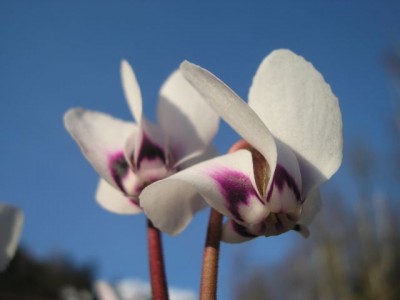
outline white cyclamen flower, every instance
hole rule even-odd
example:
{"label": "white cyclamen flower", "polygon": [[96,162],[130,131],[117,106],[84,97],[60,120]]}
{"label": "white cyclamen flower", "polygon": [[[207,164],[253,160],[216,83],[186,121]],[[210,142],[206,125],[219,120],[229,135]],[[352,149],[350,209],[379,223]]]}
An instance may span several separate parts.
{"label": "white cyclamen flower", "polygon": [[22,211],[10,205],[0,203],[0,271],[3,271],[7,266],[16,251],[22,229],[23,223],[23,215]]}
{"label": "white cyclamen flower", "polygon": [[[241,135],[247,143],[247,148],[203,162],[156,183],[145,189],[141,195],[141,202],[145,212],[157,227],[172,234],[180,232],[183,228],[179,219],[189,219],[188,212],[180,210],[179,194],[181,190],[192,189],[198,192],[208,204],[229,218],[224,225],[222,239],[227,242],[242,242],[258,236],[276,235],[292,229],[307,234],[307,226],[320,206],[319,186],[337,171],[342,159],[342,119],[337,99],[319,72],[307,61],[288,50],[276,50],[265,58],[254,77],[247,104],[225,84],[209,72],[188,62],[181,63],[182,74],[226,122]],[[162,204],[156,201],[159,194],[163,195]],[[172,211],[175,215],[166,215],[161,212]]]}
{"label": "white cyclamen flower", "polygon": [[[211,141],[218,129],[218,116],[201,97],[199,93],[183,78],[179,70],[174,72],[167,80],[161,88],[157,111],[159,124],[152,124],[142,115],[142,103],[141,92],[133,70],[125,60],[121,62],[121,73],[124,92],[131,111],[137,123],[119,120],[101,112],[90,111],[77,108],[69,110],[64,117],[65,126],[80,147],[84,155],[101,177],[96,195],[97,201],[105,208],[115,213],[128,214],[133,214],[141,212],[138,196],[144,187],[153,182],[166,177],[190,165],[195,161],[209,157],[212,152]],[[180,209],[187,210],[198,209],[203,206],[202,201],[195,201],[196,195],[188,191],[184,196],[190,200]],[[158,198],[163,201],[161,193]]]}

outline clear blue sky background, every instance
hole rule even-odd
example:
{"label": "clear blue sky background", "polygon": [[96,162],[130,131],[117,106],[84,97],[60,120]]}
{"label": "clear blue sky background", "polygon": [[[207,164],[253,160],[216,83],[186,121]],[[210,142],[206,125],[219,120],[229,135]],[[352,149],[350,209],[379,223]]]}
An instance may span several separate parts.
{"label": "clear blue sky background", "polygon": [[[103,210],[94,202],[94,193],[98,178],[63,127],[62,116],[66,109],[77,106],[102,111],[127,120],[131,119],[121,88],[119,69],[120,59],[125,58],[133,65],[142,89],[145,115],[154,120],[158,89],[166,77],[185,58],[207,68],[219,76],[245,99],[254,73],[264,56],[274,49],[289,48],[311,61],[331,85],[340,100],[344,121],[346,146],[354,139],[362,137],[381,154],[387,150],[381,140],[388,137],[386,120],[392,109],[389,79],[383,68],[383,57],[386,52],[400,43],[400,2],[362,2],[347,4],[336,2],[274,2],[266,5],[263,1],[171,1],[167,4],[161,1],[111,1],[106,4],[101,1],[16,1],[1,1],[0,6],[0,138],[1,144],[0,199],[24,208],[26,219],[22,242],[34,253],[42,257],[58,251],[65,252],[79,263],[90,261],[98,263],[97,276],[111,281],[128,276],[148,280],[144,216],[122,217]],[[208,213],[203,211],[182,235],[174,238],[165,237],[165,252],[170,285],[197,290],[205,229]],[[292,233],[275,238],[259,239],[240,245],[223,245],[220,273],[220,299],[229,299],[232,274],[240,274],[234,263],[237,257],[244,256],[254,264],[274,263],[281,260],[289,250],[306,241]],[[238,137],[223,123],[215,142],[221,152],[225,152]],[[329,184],[351,188],[346,163]]]}

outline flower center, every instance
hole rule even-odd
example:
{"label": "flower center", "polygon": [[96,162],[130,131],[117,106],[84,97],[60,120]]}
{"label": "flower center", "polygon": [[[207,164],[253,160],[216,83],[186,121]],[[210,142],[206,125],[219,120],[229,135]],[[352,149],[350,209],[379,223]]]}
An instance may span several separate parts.
{"label": "flower center", "polygon": [[134,171],[140,178],[143,183],[149,184],[153,182],[164,178],[170,175],[176,171],[171,168],[170,163],[172,159],[171,153],[166,152],[163,148],[155,143],[144,133],[138,156],[136,163],[132,162],[132,164],[134,167]]}
{"label": "flower center", "polygon": [[290,230],[295,230],[300,232],[299,227],[300,229],[299,225],[295,225],[299,217],[291,214],[281,213],[270,213],[267,218],[265,222],[265,228],[266,230],[264,234],[265,236],[278,235],[282,233],[286,232]]}

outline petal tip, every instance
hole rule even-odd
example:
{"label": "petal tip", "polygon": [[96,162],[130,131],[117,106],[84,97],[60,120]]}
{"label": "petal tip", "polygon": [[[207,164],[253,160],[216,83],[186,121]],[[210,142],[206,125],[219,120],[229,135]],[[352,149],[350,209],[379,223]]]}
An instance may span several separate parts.
{"label": "petal tip", "polygon": [[120,64],[122,73],[123,72],[124,72],[130,69],[131,69],[131,67],[129,63],[126,59],[121,59],[121,63]]}
{"label": "petal tip", "polygon": [[272,59],[286,60],[291,59],[299,59],[309,63],[309,62],[305,60],[302,56],[297,54],[291,50],[289,49],[284,48],[280,49],[277,49],[272,51],[265,59],[271,60]]}
{"label": "petal tip", "polygon": [[129,64],[127,60],[124,58],[122,58],[121,61],[121,66],[125,64]]}
{"label": "petal tip", "polygon": [[183,60],[180,65],[180,68],[186,68],[186,67],[191,65],[192,63],[187,60]]}
{"label": "petal tip", "polygon": [[120,68],[123,85],[124,88],[129,88],[129,86],[133,83],[129,81],[136,81],[136,79],[135,74],[131,65],[127,60],[123,59],[121,61]]}
{"label": "petal tip", "polygon": [[64,113],[63,121],[65,126],[68,131],[72,131],[71,130],[75,122],[78,118],[82,116],[85,111],[84,109],[80,108],[71,108]]}
{"label": "petal tip", "polygon": [[298,56],[298,55],[294,53],[294,52],[289,49],[285,48],[280,48],[282,49],[277,49],[272,51],[270,54],[271,55],[287,55]]}
{"label": "petal tip", "polygon": [[196,69],[199,69],[200,67],[198,65],[194,64],[187,60],[184,60],[180,65],[180,71],[181,71],[183,75],[185,75]]}
{"label": "petal tip", "polygon": [[121,76],[122,86],[126,100],[134,117],[139,124],[142,114],[142,98],[140,88],[134,71],[131,65],[124,59],[121,62],[121,71],[120,69]]}

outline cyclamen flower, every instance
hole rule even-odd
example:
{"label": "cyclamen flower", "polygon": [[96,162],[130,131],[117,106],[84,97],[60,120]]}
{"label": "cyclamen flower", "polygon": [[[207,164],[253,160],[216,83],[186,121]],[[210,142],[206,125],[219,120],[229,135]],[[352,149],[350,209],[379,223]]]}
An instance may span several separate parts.
{"label": "cyclamen flower", "polygon": [[[276,50],[265,58],[255,75],[249,94],[249,103],[247,104],[227,86],[210,72],[188,62],[182,63],[181,70],[184,76],[199,92],[207,102],[244,140],[237,145],[241,150],[201,163],[154,184],[145,189],[141,195],[141,203],[147,215],[158,228],[174,235],[184,229],[177,220],[191,218],[179,209],[180,203],[176,201],[180,194],[176,187],[183,189],[191,188],[199,193],[209,205],[229,218],[223,227],[222,239],[227,242],[241,242],[260,236],[276,235],[293,229],[307,235],[307,226],[320,207],[319,187],[337,171],[342,159],[342,123],[340,110],[337,99],[321,75],[310,63],[288,50]],[[158,195],[163,195],[162,203],[156,202]],[[165,210],[174,211],[173,215],[162,214]]]}
{"label": "cyclamen flower", "polygon": [[7,266],[9,262],[15,254],[22,229],[23,223],[23,215],[22,211],[10,205],[0,203],[0,271],[3,271]]}
{"label": "cyclamen flower", "polygon": [[[116,213],[127,214],[134,214],[142,211],[139,205],[139,194],[145,186],[155,181],[166,177],[190,165],[194,162],[210,156],[212,148],[210,144],[218,128],[218,116],[201,97],[199,93],[183,78],[179,71],[175,71],[162,86],[157,110],[159,125],[150,123],[142,114],[142,103],[141,92],[133,70],[125,60],[121,62],[121,73],[124,92],[131,111],[137,123],[119,120],[103,113],[76,108],[68,111],[64,117],[65,126],[80,147],[84,155],[101,177],[96,195],[97,201],[106,209]],[[162,201],[163,196],[159,194],[159,200]],[[187,194],[188,197],[194,197],[193,194]]]}

